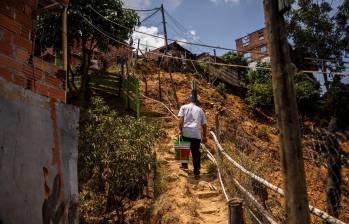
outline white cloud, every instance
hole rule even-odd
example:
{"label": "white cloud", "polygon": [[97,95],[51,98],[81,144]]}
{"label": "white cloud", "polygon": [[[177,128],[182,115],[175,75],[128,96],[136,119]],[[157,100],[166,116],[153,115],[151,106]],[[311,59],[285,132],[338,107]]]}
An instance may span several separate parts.
{"label": "white cloud", "polygon": [[124,6],[128,8],[139,9],[144,9],[148,8],[151,4],[151,1],[149,0],[124,0],[123,3],[124,1]]}
{"label": "white cloud", "polygon": [[236,3],[234,4],[239,3],[240,0],[224,0],[225,3]]}
{"label": "white cloud", "polygon": [[140,39],[140,50],[145,53],[145,49],[152,50],[159,47],[164,46],[164,39],[159,38],[146,35],[149,34],[157,36],[164,37],[163,35],[159,33],[159,31],[158,27],[150,26],[152,27],[141,26],[139,27],[137,27],[136,30],[142,32],[147,34],[144,34],[138,32],[134,32],[132,35],[134,47],[136,48],[137,46],[138,39]]}
{"label": "white cloud", "polygon": [[194,36],[196,36],[196,31],[194,30],[190,30],[189,33]]}
{"label": "white cloud", "polygon": [[237,4],[241,1],[239,0],[208,0],[211,2],[215,4],[218,4],[220,2],[230,4]]}
{"label": "white cloud", "polygon": [[167,9],[171,11],[172,11],[179,7],[183,2],[183,0],[166,0],[165,2],[164,0],[164,5],[165,9]]}

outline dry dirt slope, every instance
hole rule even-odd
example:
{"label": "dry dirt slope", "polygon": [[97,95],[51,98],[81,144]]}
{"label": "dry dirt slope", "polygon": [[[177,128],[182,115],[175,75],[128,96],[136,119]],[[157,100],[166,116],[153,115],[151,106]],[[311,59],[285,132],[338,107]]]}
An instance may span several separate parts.
{"label": "dry dirt slope", "polygon": [[[248,154],[251,160],[260,162],[266,164],[265,170],[260,174],[268,180],[279,186],[282,186],[282,182],[278,149],[277,150],[278,140],[275,130],[275,124],[272,117],[267,122],[256,119],[255,115],[239,97],[232,95],[227,95],[225,99],[214,89],[198,77],[194,77],[189,74],[173,73],[173,78],[179,102],[183,104],[186,97],[190,92],[190,82],[193,78],[197,81],[199,90],[199,98],[208,118],[209,125],[209,129],[213,129],[214,123],[214,115],[220,105],[224,104],[225,107],[229,109],[222,118],[225,123],[229,123],[232,118],[242,118],[241,127],[252,136],[252,140],[259,150],[256,154]],[[221,193],[217,196],[208,197],[207,199],[199,198],[196,194],[200,191],[215,192],[210,195],[217,194],[215,188],[220,191],[219,185],[214,181],[208,181],[204,177],[200,182],[196,183],[191,176],[181,171],[173,160],[173,152],[172,141],[175,137],[175,123],[169,118],[166,122],[167,140],[163,150],[159,149],[158,157],[163,161],[163,165],[169,177],[168,189],[160,198],[156,204],[154,214],[165,219],[171,220],[171,215],[177,217],[179,221],[170,221],[167,223],[188,223],[190,219],[195,223],[211,223],[208,221],[204,222],[204,217],[211,221],[210,217],[216,217],[213,223],[217,223],[221,218],[226,221],[226,205]],[[322,166],[317,166],[313,161],[309,160],[308,155],[315,152],[306,148],[305,151],[305,165],[307,180],[309,200],[311,204],[325,210],[325,196],[324,192],[326,179],[326,168]],[[162,101],[176,113],[175,102],[171,89],[169,74],[161,71],[162,91]],[[344,167],[343,174],[343,183],[342,210],[340,218],[344,221],[349,221],[349,217],[348,210],[349,206],[348,193],[349,182],[348,169]],[[158,98],[158,76],[156,72],[148,75],[148,96],[154,98]],[[144,100],[143,108],[149,111],[170,115],[163,106],[148,100]],[[269,140],[264,140],[257,137],[255,132],[261,129],[265,129],[269,137]],[[211,149],[215,146],[210,138],[208,144]],[[199,212],[190,212],[189,207],[194,207],[193,211]],[[144,93],[144,83],[142,83],[142,93]],[[212,204],[216,199],[220,204]],[[210,209],[216,207],[215,211]]]}

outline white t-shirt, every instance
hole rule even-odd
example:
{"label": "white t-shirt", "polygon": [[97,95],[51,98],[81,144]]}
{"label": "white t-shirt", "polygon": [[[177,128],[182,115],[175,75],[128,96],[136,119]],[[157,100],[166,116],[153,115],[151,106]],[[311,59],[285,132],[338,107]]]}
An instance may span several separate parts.
{"label": "white t-shirt", "polygon": [[201,137],[202,125],[207,124],[207,120],[205,115],[202,109],[194,104],[195,103],[188,103],[190,104],[182,105],[180,109],[178,115],[179,117],[183,117],[183,127],[182,132],[184,137],[194,138],[197,139],[201,139]]}

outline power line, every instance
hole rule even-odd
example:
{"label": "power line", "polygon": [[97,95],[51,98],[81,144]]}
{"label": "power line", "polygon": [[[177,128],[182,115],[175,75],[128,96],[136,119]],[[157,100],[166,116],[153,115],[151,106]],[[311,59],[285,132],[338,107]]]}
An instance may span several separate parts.
{"label": "power line", "polygon": [[142,23],[146,20],[150,18],[157,13],[160,9],[157,10],[150,15],[145,18],[141,21],[139,22]]}
{"label": "power line", "polygon": [[126,8],[122,8],[125,10],[136,11],[143,12],[147,12],[157,10],[159,10],[159,8],[147,9],[138,9]]}
{"label": "power line", "polygon": [[[214,62],[208,62],[200,60],[189,59],[185,58],[177,57],[161,53],[149,52],[146,53],[174,59],[185,61],[197,62],[202,63],[220,66],[234,67],[241,68],[245,68],[250,69],[250,67],[249,66],[234,64],[230,64]],[[116,39],[109,34],[99,28],[90,22],[85,16],[81,15],[81,16],[88,24],[99,32],[103,35],[104,35],[110,39],[125,46],[129,47],[129,45],[122,41]],[[342,76],[349,76],[349,72],[343,73],[345,72],[328,72],[318,71],[304,70],[299,72],[304,73],[309,73],[313,74],[315,73],[330,74]],[[271,71],[271,68],[261,67],[257,67],[256,65],[255,69],[258,70],[264,70]],[[150,47],[156,48],[156,47],[149,45],[141,44],[139,45]]]}
{"label": "power line", "polygon": [[[210,44],[204,44],[196,43],[185,41],[167,38],[169,40],[179,43],[204,47],[222,50],[225,50],[238,52],[240,53],[253,52],[257,54],[263,55],[267,56],[268,54],[257,51],[249,50],[245,51],[241,51],[234,49],[225,47],[209,45]],[[123,25],[115,22],[107,18],[100,13],[89,5],[88,7],[97,14],[102,17],[106,20],[114,24],[124,28],[127,29],[131,30],[138,33],[142,33],[142,34],[165,40],[165,37],[160,36],[151,34],[137,30],[130,29],[130,28]]]}

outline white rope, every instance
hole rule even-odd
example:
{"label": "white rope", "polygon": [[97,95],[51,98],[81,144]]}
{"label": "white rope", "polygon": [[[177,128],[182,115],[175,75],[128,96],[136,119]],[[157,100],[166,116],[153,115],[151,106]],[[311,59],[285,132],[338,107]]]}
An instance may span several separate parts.
{"label": "white rope", "polygon": [[272,218],[271,217],[265,210],[261,204],[254,198],[252,194],[245,189],[235,178],[232,178],[237,187],[241,190],[240,191],[244,193],[255,205],[258,209],[268,221],[272,224],[277,224],[277,222]]}
{"label": "white rope", "polygon": [[[221,153],[235,166],[243,172],[249,176],[267,187],[277,193],[283,196],[284,196],[284,191],[280,188],[272,184],[266,180],[260,177],[249,171],[242,166],[234,160],[227,154],[218,141],[217,138],[213,132],[212,131],[210,132],[213,137],[216,144]],[[346,223],[338,219],[319,209],[310,205],[309,204],[309,208],[310,212],[322,219],[332,224],[346,224]]]}
{"label": "white rope", "polygon": [[[260,211],[265,218],[272,224],[277,224],[277,222],[273,220],[270,216],[260,204],[252,195],[251,193],[250,193],[244,188],[233,178],[234,182],[239,185],[240,190],[246,195],[250,198],[255,205]],[[230,200],[226,192],[226,190],[223,183],[219,167],[216,159],[215,158],[206,147],[204,144],[201,144],[202,148],[208,153],[208,158],[216,165],[220,182],[221,186],[227,202],[231,201]],[[261,223],[259,219],[252,213],[253,217],[260,223]],[[252,211],[248,208],[251,213]]]}
{"label": "white rope", "polygon": [[206,147],[204,144],[201,144],[202,147],[208,154],[209,159],[216,165],[218,173],[219,180],[223,191],[223,193],[225,197],[227,202],[230,200],[225,188],[224,185],[221,175],[219,167],[217,162],[215,158]]}
{"label": "white rope", "polygon": [[160,104],[164,106],[171,114],[176,120],[180,120],[179,119],[166,105],[162,102],[146,96],[142,94],[140,94],[141,96],[147,99],[151,100]]}

